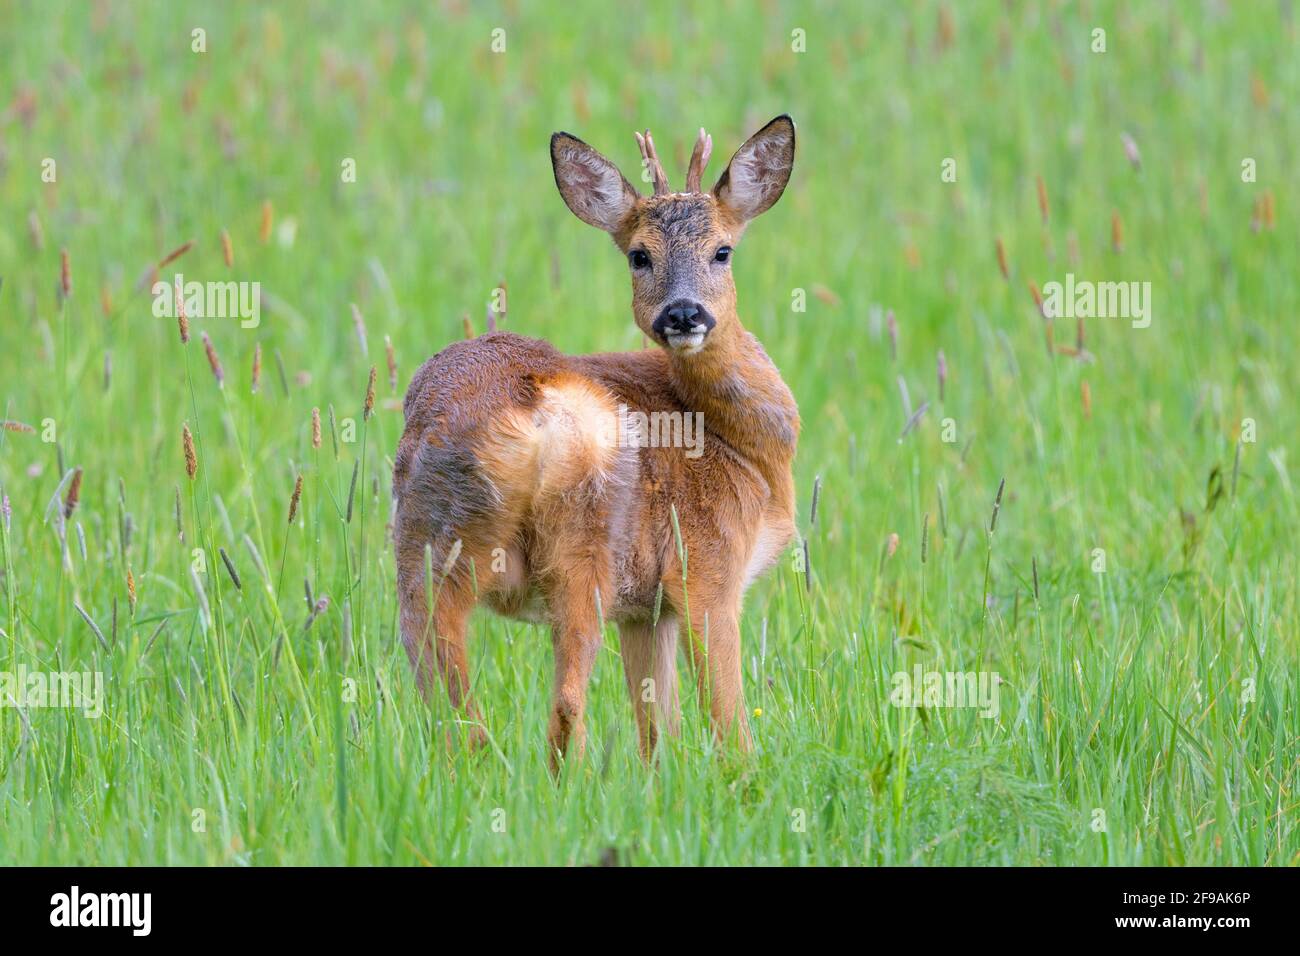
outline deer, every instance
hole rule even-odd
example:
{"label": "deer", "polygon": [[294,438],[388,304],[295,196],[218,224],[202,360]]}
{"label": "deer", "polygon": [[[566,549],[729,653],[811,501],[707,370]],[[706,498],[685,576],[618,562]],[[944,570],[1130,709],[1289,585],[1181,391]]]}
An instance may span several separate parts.
{"label": "deer", "polygon": [[[588,686],[608,622],[615,623],[642,759],[652,763],[661,737],[681,733],[677,657],[683,649],[716,740],[743,753],[754,747],[742,688],[741,605],[747,588],[777,561],[796,533],[793,461],[801,425],[796,402],[772,360],[738,316],[731,258],[749,222],[777,202],[790,179],[795,151],[795,122],[781,114],[739,147],[711,190],[700,189],[713,138],[700,128],[681,193],[672,191],[649,132],[635,134],[652,195],[643,196],[604,155],[568,132],[553,133],[549,150],[558,192],[573,215],[610,235],[630,268],[633,321],[656,347],[621,353],[566,355],[544,340],[498,330],[452,343],[422,364],[404,398],[405,425],[393,464],[393,536],[401,638],[426,702],[440,679],[470,746],[487,744],[485,725],[471,688],[466,621],[479,604],[505,617],[550,625],[554,658],[554,685],[546,738],[551,770],[583,755]],[[703,439],[691,452],[645,440],[642,415],[665,413],[701,415]]]}

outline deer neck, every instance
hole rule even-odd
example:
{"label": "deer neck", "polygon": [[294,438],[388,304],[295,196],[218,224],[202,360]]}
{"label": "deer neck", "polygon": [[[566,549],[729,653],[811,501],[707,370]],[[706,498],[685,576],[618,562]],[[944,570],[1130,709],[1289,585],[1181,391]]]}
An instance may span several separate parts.
{"label": "deer neck", "polygon": [[693,355],[668,354],[672,384],[686,410],[702,412],[705,431],[718,437],[754,465],[771,487],[775,499],[793,508],[793,486],[791,470],[800,425],[796,403],[778,370],[756,338],[733,315],[716,326],[713,339],[705,349]]}

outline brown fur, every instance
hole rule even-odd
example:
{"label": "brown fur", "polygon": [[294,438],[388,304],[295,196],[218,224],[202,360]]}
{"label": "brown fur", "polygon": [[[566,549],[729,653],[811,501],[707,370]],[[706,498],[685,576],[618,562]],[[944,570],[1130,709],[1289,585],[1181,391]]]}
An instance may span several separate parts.
{"label": "brown fur", "polygon": [[[791,469],[800,424],[793,397],[759,343],[739,322],[729,264],[714,261],[716,249],[737,244],[748,219],[775,203],[788,178],[794,147],[794,124],[779,117],[740,149],[713,191],[639,197],[606,159],[574,138],[558,133],[551,146],[558,186],[575,214],[608,230],[621,250],[644,249],[655,266],[633,270],[635,322],[664,348],[630,353],[567,357],[543,341],[500,332],[450,345],[425,363],[415,375],[405,399],[406,428],[394,458],[395,543],[402,636],[424,693],[440,673],[454,706],[464,711],[474,740],[483,739],[480,715],[471,695],[465,643],[468,614],[480,600],[501,614],[552,624],[556,683],[548,736],[553,763],[570,751],[582,751],[587,684],[600,646],[602,620],[616,621],[643,754],[651,757],[660,732],[677,729],[676,647],[684,646],[718,734],[750,747],[741,683],[740,608],[745,589],[786,547],[794,533],[794,490]],[[706,433],[698,458],[680,448],[620,445],[611,429],[621,404],[634,411],[701,412]],[[698,349],[673,349],[654,327],[667,305],[685,297],[716,321]],[[672,524],[674,505],[687,555],[685,587]],[[661,616],[652,620],[657,591],[663,587]],[[425,581],[427,545],[435,581]],[[443,574],[457,540],[461,553]]]}

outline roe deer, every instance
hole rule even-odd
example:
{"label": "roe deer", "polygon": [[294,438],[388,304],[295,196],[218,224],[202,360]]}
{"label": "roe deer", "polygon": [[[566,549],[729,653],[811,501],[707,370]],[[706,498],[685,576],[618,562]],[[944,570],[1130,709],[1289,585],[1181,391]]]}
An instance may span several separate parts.
{"label": "roe deer", "polygon": [[[676,655],[681,640],[718,736],[752,747],[743,700],[739,621],[744,590],[788,545],[795,530],[792,464],[800,425],[795,401],[774,364],[737,317],[730,256],[748,222],[778,201],[792,172],[795,124],[783,114],[741,145],[711,192],[699,191],[712,143],[702,129],[690,160],[685,192],[672,193],[648,131],[637,139],[655,194],[642,197],[607,158],[568,133],[553,134],[550,149],[556,183],[568,208],[581,220],[608,232],[630,264],[635,322],[660,348],[614,354],[566,356],[544,341],[498,331],[449,345],[419,368],[404,399],[405,425],[394,466],[394,537],[402,638],[426,699],[439,673],[475,744],[487,739],[471,693],[466,645],[467,617],[479,601],[508,616],[552,625],[555,680],[548,735],[553,770],[568,752],[582,754],[587,687],[607,619],[616,623],[643,756],[651,761],[660,732],[676,733],[679,720]],[[703,422],[702,448],[665,447],[626,427],[665,412]]]}

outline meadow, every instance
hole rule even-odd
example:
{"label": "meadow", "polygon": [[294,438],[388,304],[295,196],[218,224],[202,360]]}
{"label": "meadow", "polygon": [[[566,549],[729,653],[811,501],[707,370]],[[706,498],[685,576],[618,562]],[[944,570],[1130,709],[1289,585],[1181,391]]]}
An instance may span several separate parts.
{"label": "meadow", "polygon": [[[8,864],[354,864],[1293,865],[1300,861],[1300,689],[1295,406],[1300,59],[1294,10],[1281,3],[747,3],[619,8],[598,4],[166,4],[8,1],[0,43],[0,671],[102,674],[102,712],[0,700],[0,862]],[[472,624],[473,681],[491,743],[476,754],[445,746],[448,704],[421,702],[397,636],[389,490],[405,385],[427,356],[492,322],[576,353],[645,347],[630,318],[628,268],[606,237],[576,221],[556,192],[547,147],[553,130],[574,132],[639,179],[634,129],[650,128],[675,179],[701,125],[716,142],[709,182],[748,134],[784,111],[799,124],[794,176],[781,202],[753,225],[734,256],[740,315],[781,369],[800,405],[800,543],[749,592],[743,622],[746,696],[757,749],[744,758],[716,745],[694,699],[654,768],[641,764],[612,626],[591,682],[588,755],[551,779],[544,744],[553,666],[547,630],[477,614]],[[1045,318],[1035,296],[1066,280],[1150,283],[1150,320]],[[259,315],[187,315],[189,342],[151,285],[184,281],[259,283]],[[998,708],[895,706],[896,674],[996,674]]]}

